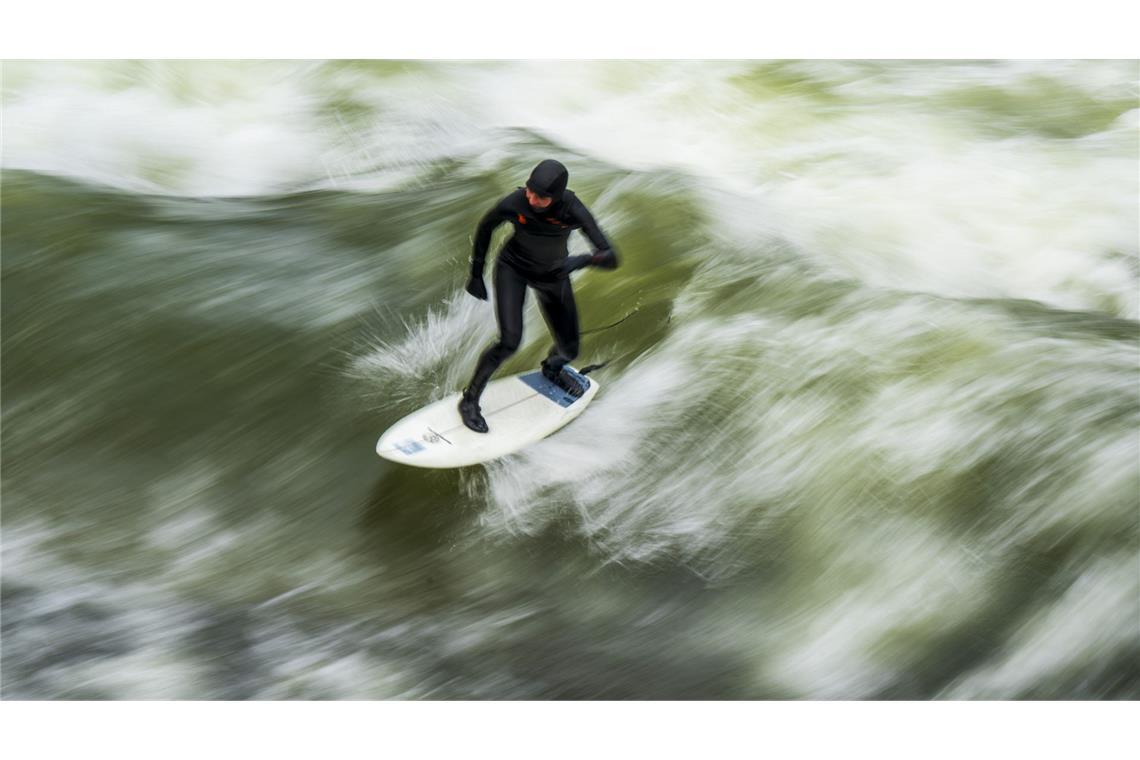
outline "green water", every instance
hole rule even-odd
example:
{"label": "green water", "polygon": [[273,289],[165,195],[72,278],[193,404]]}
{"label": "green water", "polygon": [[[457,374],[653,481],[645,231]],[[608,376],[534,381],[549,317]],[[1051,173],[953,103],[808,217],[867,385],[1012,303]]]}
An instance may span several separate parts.
{"label": "green water", "polygon": [[[468,89],[531,82],[526,64],[342,64],[169,64],[5,65],[5,169],[2,176],[3,552],[3,697],[22,699],[979,699],[1133,699],[1140,696],[1140,468],[1140,326],[1137,322],[1135,66],[1070,62],[1029,64],[818,62],[562,65],[552,77],[593,89],[602,112],[656,115],[600,131],[589,115],[568,128],[582,91],[526,114],[490,89],[463,129],[448,119]],[[404,414],[460,388],[495,331],[491,307],[462,294],[473,228],[484,211],[545,155],[559,155],[623,258],[617,272],[587,270],[574,279],[584,329],[585,335],[581,364],[610,359],[591,409],[558,435],[498,463],[453,472],[403,468],[375,457],[375,438]],[[57,136],[30,127],[64,101],[165,117],[195,113],[206,136],[215,118],[258,133],[265,149],[230,186],[227,144],[156,143],[91,112],[85,152],[43,152]],[[322,101],[281,100],[307,110],[299,132],[270,97],[250,95],[267,82],[295,93],[333,84]],[[503,373],[535,367],[550,343],[531,300],[522,348]],[[633,137],[670,145],[651,166]]]}

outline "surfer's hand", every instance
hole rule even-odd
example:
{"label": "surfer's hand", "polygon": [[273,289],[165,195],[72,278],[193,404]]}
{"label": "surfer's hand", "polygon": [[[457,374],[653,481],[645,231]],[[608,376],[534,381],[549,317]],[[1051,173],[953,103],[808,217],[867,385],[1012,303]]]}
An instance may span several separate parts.
{"label": "surfer's hand", "polygon": [[616,255],[612,249],[604,249],[597,251],[592,255],[590,265],[605,269],[616,269],[618,265],[618,261]]}
{"label": "surfer's hand", "polygon": [[566,277],[572,272],[591,265],[593,256],[589,254],[583,254],[579,255],[569,256],[554,270],[559,277]]}
{"label": "surfer's hand", "polygon": [[488,294],[482,277],[472,276],[466,284],[466,291],[472,296],[481,300],[488,300]]}

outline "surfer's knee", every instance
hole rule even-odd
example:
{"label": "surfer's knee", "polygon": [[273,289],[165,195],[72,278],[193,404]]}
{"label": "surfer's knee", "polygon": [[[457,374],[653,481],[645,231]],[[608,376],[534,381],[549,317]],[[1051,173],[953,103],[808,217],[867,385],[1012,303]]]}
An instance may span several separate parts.
{"label": "surfer's knee", "polygon": [[498,345],[499,353],[506,355],[514,354],[518,349],[521,343],[521,332],[508,331],[501,334]]}

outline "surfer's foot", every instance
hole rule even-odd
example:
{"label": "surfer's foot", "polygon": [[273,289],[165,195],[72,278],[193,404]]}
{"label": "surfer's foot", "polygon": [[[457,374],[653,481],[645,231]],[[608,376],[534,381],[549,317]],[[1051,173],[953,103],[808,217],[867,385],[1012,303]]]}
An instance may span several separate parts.
{"label": "surfer's foot", "polygon": [[563,369],[557,372],[543,364],[542,369],[543,375],[549,380],[568,393],[572,397],[577,398],[582,396],[588,386],[584,381],[573,374]]}
{"label": "surfer's foot", "polygon": [[479,433],[487,433],[489,428],[484,418],[481,413],[477,398],[473,398],[464,392],[458,405],[458,409],[463,422],[469,429]]}

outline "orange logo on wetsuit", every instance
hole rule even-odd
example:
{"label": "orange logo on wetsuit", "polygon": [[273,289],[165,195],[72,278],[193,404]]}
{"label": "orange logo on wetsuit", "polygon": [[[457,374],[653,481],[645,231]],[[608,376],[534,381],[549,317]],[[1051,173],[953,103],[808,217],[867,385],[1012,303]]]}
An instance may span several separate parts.
{"label": "orange logo on wetsuit", "polygon": [[[554,217],[547,217],[542,220],[549,224],[558,226],[564,229],[570,226]],[[521,213],[517,213],[517,219],[519,223],[524,225],[528,223],[527,218]]]}

